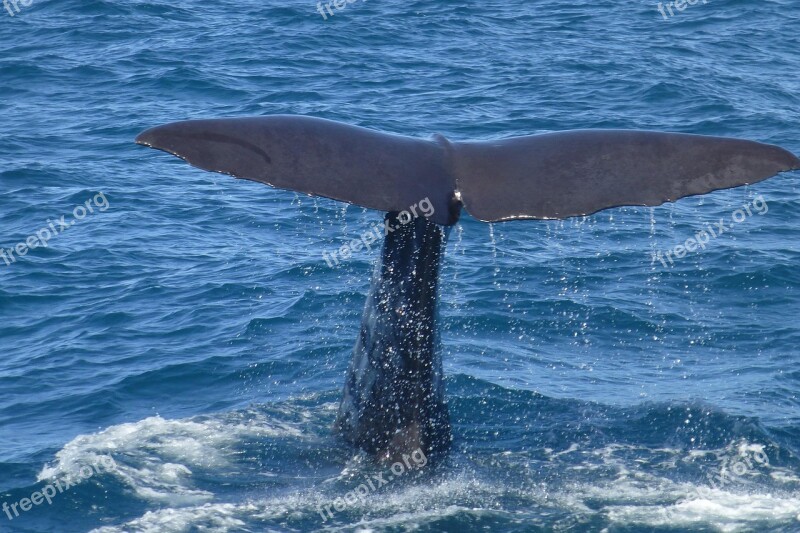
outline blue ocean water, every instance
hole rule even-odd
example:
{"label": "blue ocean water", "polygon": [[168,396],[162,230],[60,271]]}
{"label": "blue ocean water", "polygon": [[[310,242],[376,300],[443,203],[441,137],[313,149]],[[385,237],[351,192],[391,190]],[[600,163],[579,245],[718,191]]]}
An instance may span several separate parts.
{"label": "blue ocean water", "polygon": [[[322,256],[381,221],[380,213],[195,170],[174,158],[132,144],[136,134],[149,126],[189,118],[298,113],[418,137],[440,132],[452,139],[488,139],[575,128],[643,128],[740,137],[777,144],[800,154],[800,4],[794,0],[709,0],[661,15],[655,1],[452,2],[377,0],[351,2],[323,20],[313,0],[254,1],[52,0],[17,1],[20,12],[0,10],[0,248],[8,250],[48,227],[56,236],[0,270],[0,503],[14,504],[49,489],[52,501],[0,514],[0,532],[373,531],[800,531],[800,328],[799,173],[655,208],[620,208],[569,221],[480,223],[465,215],[451,233],[441,282],[442,339],[455,446],[449,461],[422,475],[404,475],[356,499],[349,495],[380,470],[330,434],[377,249],[330,269]],[[666,266],[655,258],[722,219],[732,229]]]}

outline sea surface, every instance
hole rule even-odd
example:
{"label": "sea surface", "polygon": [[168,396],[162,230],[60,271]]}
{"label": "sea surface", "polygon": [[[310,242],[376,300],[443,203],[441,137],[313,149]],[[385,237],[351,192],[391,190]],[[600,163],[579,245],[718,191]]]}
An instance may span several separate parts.
{"label": "sea surface", "polygon": [[[286,532],[317,531],[800,532],[800,172],[655,208],[629,207],[564,221],[480,223],[465,214],[450,235],[441,282],[442,342],[454,436],[452,456],[434,469],[406,465],[388,482],[368,482],[389,473],[330,434],[378,249],[362,251],[331,269],[322,256],[367,231],[383,214],[196,170],[175,158],[133,144],[135,135],[148,127],[181,119],[292,113],[327,118],[398,134],[426,137],[438,132],[454,140],[491,139],[576,128],[639,128],[742,137],[800,150],[800,2],[793,0],[699,0],[663,17],[654,1],[564,0],[512,1],[355,0],[323,18],[313,0],[25,0],[0,11],[0,248],[27,250],[8,263],[0,257],[0,505],[0,532]],[[729,230],[672,262],[656,259],[722,219]],[[24,248],[27,239],[45,228],[53,234],[46,247]]]}

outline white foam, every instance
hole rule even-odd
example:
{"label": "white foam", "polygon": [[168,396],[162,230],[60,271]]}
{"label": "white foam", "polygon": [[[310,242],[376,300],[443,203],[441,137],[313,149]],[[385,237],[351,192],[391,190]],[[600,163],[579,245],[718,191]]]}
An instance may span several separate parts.
{"label": "white foam", "polygon": [[365,532],[394,525],[411,524],[417,525],[435,521],[444,516],[466,513],[481,514],[498,512],[481,508],[490,504],[503,489],[463,476],[459,476],[441,482],[407,486],[399,490],[373,494],[349,507],[342,514],[363,516],[355,523],[340,525],[334,520],[324,521],[319,510],[331,504],[340,493],[331,494],[317,489],[250,501],[242,504],[214,503],[181,508],[148,512],[141,517],[118,526],[108,526],[97,529],[91,533],[173,533],[193,531],[205,531],[217,533],[245,530],[268,530],[264,527],[256,528],[251,523],[281,523],[292,517],[313,521],[316,529],[358,531]]}
{"label": "white foam", "polygon": [[238,506],[231,504],[207,504],[202,506],[176,509],[167,509],[147,512],[141,517],[127,523],[122,526],[108,526],[95,529],[91,533],[180,533],[188,531],[203,531],[211,533],[220,533],[243,528],[246,523],[234,515],[239,514],[246,514],[249,509],[244,506]]}
{"label": "white foam", "polygon": [[[604,467],[611,468],[614,478],[592,484],[580,483],[569,484],[569,490],[556,495],[560,507],[573,508],[577,513],[604,514],[612,523],[653,527],[666,526],[691,528],[710,527],[722,532],[752,531],[760,525],[790,523],[797,520],[800,512],[800,493],[789,491],[779,493],[767,490],[753,480],[778,477],[789,480],[794,477],[790,472],[767,464],[753,464],[753,468],[741,477],[730,477],[718,487],[703,483],[679,482],[655,473],[677,468],[678,463],[711,457],[718,459],[764,453],[764,446],[743,441],[718,450],[698,450],[688,453],[678,449],[652,449],[613,445],[590,451],[590,455],[601,459]],[[630,459],[618,453],[639,451],[646,459]],[[658,467],[645,471],[637,466],[643,461]],[[711,463],[712,471],[723,468],[725,460]],[[592,469],[591,460],[581,462],[585,468]],[[594,501],[593,510],[587,509],[585,501]],[[653,454],[669,457],[666,461]]]}
{"label": "white foam", "polygon": [[[609,519],[617,523],[653,526],[665,526],[669,525],[682,527],[711,526],[723,532],[752,531],[759,524],[784,523],[796,520],[800,511],[800,498],[753,493],[737,493],[709,488],[705,497],[691,497],[672,505],[632,505],[610,506],[606,508]],[[690,491],[695,487],[686,487]]]}
{"label": "white foam", "polygon": [[78,436],[57,453],[55,465],[44,467],[38,476],[38,481],[74,475],[82,466],[98,464],[103,458],[113,457],[116,466],[109,473],[131,488],[142,499],[176,505],[190,505],[210,500],[214,496],[210,492],[193,488],[191,479],[194,470],[226,468],[234,453],[235,444],[249,438],[288,436],[299,438],[303,434],[295,427],[267,420],[262,414],[248,411],[216,417],[198,417],[186,420],[167,420],[157,415],[137,422],[112,426],[98,433]]}
{"label": "white foam", "polygon": [[[296,426],[278,427],[262,418],[257,422],[216,418],[169,421],[156,417],[133,424],[116,426],[98,434],[77,439],[60,452],[56,469],[64,468],[95,455],[133,456],[135,465],[126,462],[119,476],[143,498],[168,503],[171,508],[151,511],[125,524],[100,528],[94,533],[207,531],[214,532],[261,530],[296,520],[327,530],[367,531],[435,526],[445,516],[492,517],[501,522],[540,522],[546,528],[552,518],[577,524],[598,520],[618,526],[705,528],[727,533],[799,525],[800,495],[792,491],[796,477],[791,471],[753,462],[753,471],[711,488],[707,479],[686,482],[684,468],[693,476],[716,471],[727,463],[722,459],[765,452],[763,446],[742,441],[717,450],[654,449],[620,443],[594,449],[574,444],[560,451],[544,450],[544,462],[533,451],[503,452],[466,458],[467,464],[443,478],[389,487],[357,501],[327,521],[320,512],[360,484],[370,470],[363,454],[357,455],[336,474],[308,489],[235,503],[209,501],[215,497],[191,487],[192,468],[227,468],[231,444],[253,435],[302,436]],[[497,472],[522,476],[520,485],[484,480],[497,478]],[[785,491],[776,491],[774,479],[784,480]],[[529,468],[537,461],[540,468]]]}
{"label": "white foam", "polygon": [[[260,524],[284,524],[288,518],[314,522],[316,529],[356,531],[368,531],[436,526],[436,522],[447,516],[497,517],[500,521],[537,520],[521,509],[542,510],[543,527],[547,522],[546,514],[567,511],[579,522],[599,516],[616,525],[651,527],[667,526],[693,529],[704,527],[728,533],[758,530],[759,526],[792,523],[800,512],[800,499],[791,494],[784,495],[716,489],[698,492],[698,486],[691,483],[677,482],[637,470],[629,463],[616,478],[602,483],[569,483],[559,490],[542,485],[524,490],[498,483],[482,481],[465,472],[437,481],[427,481],[373,494],[348,506],[332,520],[322,520],[321,509],[329,509],[335,498],[343,496],[341,487],[330,491],[324,490],[325,482],[311,490],[255,500],[240,504],[218,503],[151,512],[122,526],[101,528],[93,533],[206,531],[223,532],[254,528]],[[504,509],[509,498],[516,500],[515,509]],[[352,490],[360,482],[358,474],[348,484]],[[607,458],[610,450],[593,450]],[[358,517],[350,522],[345,517]]]}

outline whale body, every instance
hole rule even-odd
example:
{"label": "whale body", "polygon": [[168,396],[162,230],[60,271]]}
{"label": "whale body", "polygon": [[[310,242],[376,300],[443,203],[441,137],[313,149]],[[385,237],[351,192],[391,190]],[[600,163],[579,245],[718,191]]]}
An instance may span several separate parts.
{"label": "whale body", "polygon": [[414,218],[409,222],[396,212],[386,214],[386,222],[396,229],[386,236],[365,306],[361,327],[347,375],[335,428],[347,441],[386,462],[396,462],[416,450],[420,450],[433,461],[449,449],[451,435],[448,410],[445,401],[442,362],[437,324],[437,308],[439,273],[448,230],[422,217]]}
{"label": "whale body", "polygon": [[[322,119],[288,115],[184,121],[151,128],[138,136],[135,142],[171,153],[202,169],[388,212],[385,221],[398,229],[386,235],[369,294],[334,428],[344,439],[380,460],[392,461],[418,450],[434,459],[447,453],[451,438],[436,320],[439,271],[449,226],[457,222],[463,207],[475,218],[488,222],[521,219],[560,219],[624,205],[654,206],[688,196],[754,183],[786,171],[800,169],[800,159],[780,147],[746,140],[676,133],[629,130],[576,130],[480,142],[452,142],[439,134],[428,140],[393,135]],[[406,209],[425,199],[432,204],[431,214],[408,221]]]}

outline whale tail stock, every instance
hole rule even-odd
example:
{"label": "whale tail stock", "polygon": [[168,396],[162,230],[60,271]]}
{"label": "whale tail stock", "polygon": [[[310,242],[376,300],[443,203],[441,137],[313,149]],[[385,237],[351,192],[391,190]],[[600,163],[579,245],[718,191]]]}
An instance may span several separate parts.
{"label": "whale tail stock", "polygon": [[278,115],[261,117],[182,121],[152,128],[139,135],[135,142],[171,153],[197,167],[308,194],[330,198],[387,212],[401,211],[428,197],[435,211],[429,219],[444,226],[456,223],[462,206],[475,218],[487,222],[520,219],[557,219],[590,214],[606,208],[627,205],[655,206],[687,196],[755,183],[785,171],[800,169],[800,159],[780,147],[741,139],[635,130],[576,130],[481,142],[452,142],[441,136],[426,140],[389,134],[312,117]]}

